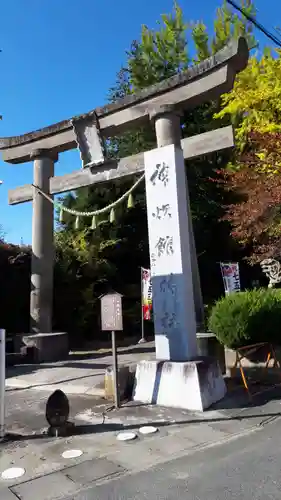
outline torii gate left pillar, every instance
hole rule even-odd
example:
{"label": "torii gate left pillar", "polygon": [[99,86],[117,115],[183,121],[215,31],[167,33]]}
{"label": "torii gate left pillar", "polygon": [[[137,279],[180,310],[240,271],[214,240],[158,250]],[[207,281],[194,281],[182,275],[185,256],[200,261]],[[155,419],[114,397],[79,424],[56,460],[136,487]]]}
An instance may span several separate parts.
{"label": "torii gate left pillar", "polygon": [[[30,302],[30,329],[33,334],[52,332],[52,314],[53,292],[53,271],[54,255],[53,234],[54,212],[53,205],[40,194],[34,186],[33,191],[32,243],[31,285]],[[58,160],[58,155],[53,154],[47,150],[35,150],[30,157],[34,160],[34,167],[33,184],[45,193],[49,195],[50,178],[54,176],[54,162]]]}
{"label": "torii gate left pillar", "polygon": [[30,330],[31,334],[23,336],[23,342],[29,347],[34,347],[34,359],[37,361],[51,361],[64,358],[68,353],[68,335],[64,332],[53,332],[52,326],[53,310],[53,284],[54,262],[54,246],[53,241],[54,227],[54,207],[48,200],[41,195],[36,187],[45,193],[50,196],[50,180],[54,175],[54,165],[58,158],[58,154],[46,149],[35,149],[30,156],[30,159],[34,161],[33,185],[37,187],[33,186],[32,243],[31,280],[30,303]]}

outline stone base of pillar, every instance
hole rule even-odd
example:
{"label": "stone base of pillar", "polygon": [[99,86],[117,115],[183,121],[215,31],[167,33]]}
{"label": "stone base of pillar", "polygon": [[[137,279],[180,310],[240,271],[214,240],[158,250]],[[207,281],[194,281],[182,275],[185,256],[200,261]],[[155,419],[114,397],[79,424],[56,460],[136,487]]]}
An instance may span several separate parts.
{"label": "stone base of pillar", "polygon": [[224,397],[226,393],[226,386],[217,360],[210,358],[199,358],[193,361],[183,362],[161,361],[141,361],[137,366],[133,394],[133,400],[148,404],[156,404],[167,407],[172,407],[195,411],[203,411]]}
{"label": "stone base of pillar", "polygon": [[69,352],[68,335],[66,332],[56,332],[52,333],[45,333],[31,334],[23,335],[22,340],[25,346],[29,348],[33,348],[34,352],[33,361],[38,363],[45,362],[49,362],[62,360],[67,357]]}

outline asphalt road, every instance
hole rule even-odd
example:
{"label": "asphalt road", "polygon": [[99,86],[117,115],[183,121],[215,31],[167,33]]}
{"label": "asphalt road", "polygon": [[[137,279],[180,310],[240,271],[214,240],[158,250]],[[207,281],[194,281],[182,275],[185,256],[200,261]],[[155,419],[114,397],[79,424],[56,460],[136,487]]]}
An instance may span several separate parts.
{"label": "asphalt road", "polygon": [[171,461],[160,467],[156,467],[145,472],[126,476],[96,486],[66,500],[119,500],[123,499],[148,500],[238,500],[280,500],[281,480],[281,418],[273,423],[267,425],[261,430],[230,442],[200,451],[187,457]]}

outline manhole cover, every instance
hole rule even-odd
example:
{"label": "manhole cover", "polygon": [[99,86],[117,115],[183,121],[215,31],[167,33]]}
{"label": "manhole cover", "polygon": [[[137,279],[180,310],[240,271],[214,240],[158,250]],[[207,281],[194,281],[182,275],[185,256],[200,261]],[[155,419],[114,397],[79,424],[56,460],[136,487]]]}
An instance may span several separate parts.
{"label": "manhole cover", "polygon": [[7,470],[3,471],[1,475],[2,479],[7,480],[18,479],[16,478],[22,477],[25,473],[25,469],[17,467],[12,467],[14,468],[5,469]]}
{"label": "manhole cover", "polygon": [[159,429],[153,426],[142,426],[144,427],[140,427],[139,430],[140,434],[145,435],[156,433],[158,430]]}
{"label": "manhole cover", "polygon": [[121,441],[125,441],[134,440],[137,436],[137,434],[133,432],[122,432],[117,435],[117,440]]}
{"label": "manhole cover", "polygon": [[84,453],[80,450],[66,450],[66,451],[62,453],[62,457],[66,459],[76,458],[82,456],[83,454]]}

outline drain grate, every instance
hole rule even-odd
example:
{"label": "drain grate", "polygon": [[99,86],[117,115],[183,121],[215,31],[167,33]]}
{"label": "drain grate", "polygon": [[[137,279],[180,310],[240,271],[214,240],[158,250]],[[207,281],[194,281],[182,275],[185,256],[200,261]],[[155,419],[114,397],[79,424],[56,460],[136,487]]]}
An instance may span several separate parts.
{"label": "drain grate", "polygon": [[104,458],[100,459],[89,460],[72,467],[70,467],[64,470],[64,474],[69,478],[83,486],[85,486],[97,480],[102,479],[117,474],[123,473],[126,471],[123,467],[118,464]]}
{"label": "drain grate", "polygon": [[52,474],[48,475],[11,487],[10,490],[22,500],[32,500],[36,499],[45,500],[54,500],[59,499],[65,496],[73,494],[77,492],[79,486],[61,472],[57,472]]}

